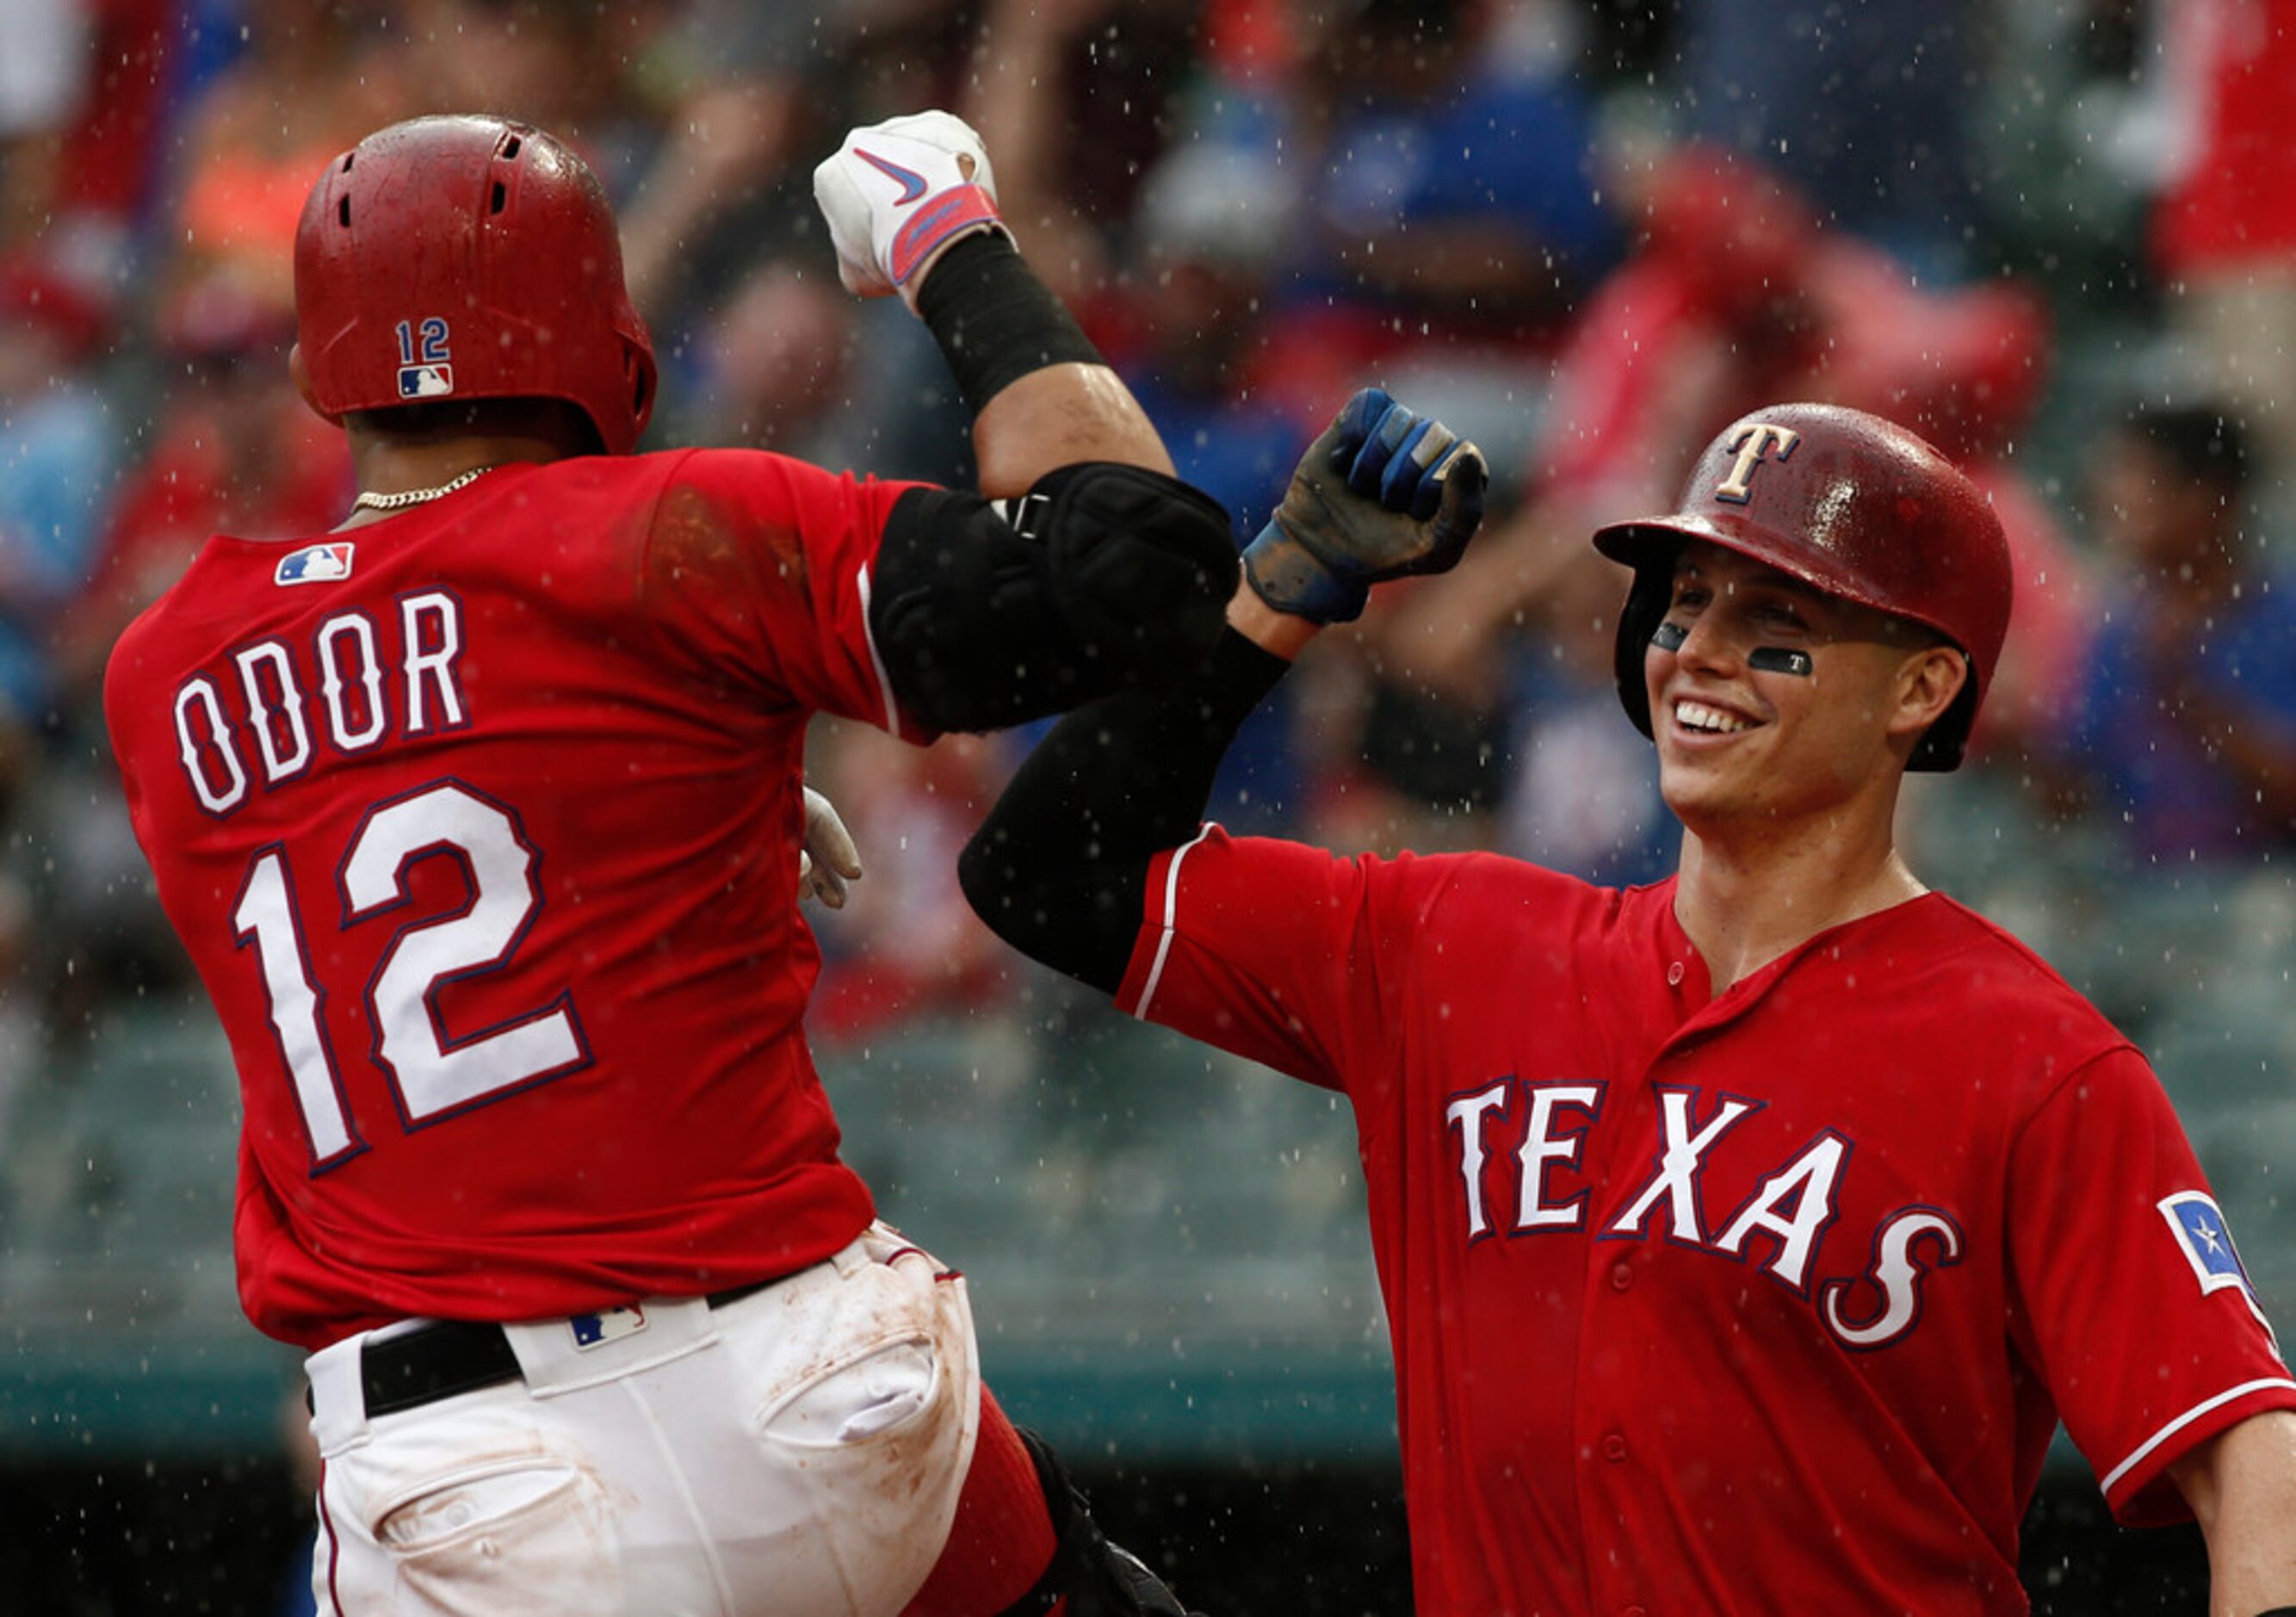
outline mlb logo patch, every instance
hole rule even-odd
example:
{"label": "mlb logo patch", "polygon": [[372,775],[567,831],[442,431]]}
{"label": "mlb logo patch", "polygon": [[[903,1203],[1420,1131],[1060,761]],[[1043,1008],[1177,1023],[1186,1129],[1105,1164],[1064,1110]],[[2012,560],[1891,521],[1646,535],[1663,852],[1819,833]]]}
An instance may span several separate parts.
{"label": "mlb logo patch", "polygon": [[642,1332],[648,1325],[641,1305],[627,1305],[596,1313],[570,1317],[569,1324],[577,1350],[586,1350]]}
{"label": "mlb logo patch", "polygon": [[275,584],[286,585],[340,580],[351,574],[355,546],[352,542],[339,541],[310,545],[297,550],[280,559],[275,572]]}
{"label": "mlb logo patch", "polygon": [[406,401],[449,396],[455,391],[452,366],[447,364],[402,365],[398,373],[398,397]]}
{"label": "mlb logo patch", "polygon": [[2202,1192],[2184,1192],[2164,1198],[2157,1204],[2205,1295],[2226,1288],[2237,1289],[2252,1312],[2271,1332],[2230,1235],[2228,1224],[2214,1199]]}

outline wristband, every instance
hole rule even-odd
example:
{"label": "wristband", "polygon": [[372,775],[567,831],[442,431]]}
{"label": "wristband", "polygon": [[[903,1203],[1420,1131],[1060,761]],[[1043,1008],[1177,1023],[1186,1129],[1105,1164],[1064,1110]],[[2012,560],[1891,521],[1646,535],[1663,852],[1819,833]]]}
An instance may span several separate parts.
{"label": "wristband", "polygon": [[887,268],[896,286],[904,286],[932,251],[962,233],[989,227],[1003,228],[994,199],[979,185],[965,185],[927,199],[897,232],[891,244]]}
{"label": "wristband", "polygon": [[1059,363],[1106,363],[1065,308],[1028,267],[1011,241],[998,231],[963,238],[949,246],[915,292],[917,311],[940,347],[967,407],[976,415],[999,391],[1026,375]]}

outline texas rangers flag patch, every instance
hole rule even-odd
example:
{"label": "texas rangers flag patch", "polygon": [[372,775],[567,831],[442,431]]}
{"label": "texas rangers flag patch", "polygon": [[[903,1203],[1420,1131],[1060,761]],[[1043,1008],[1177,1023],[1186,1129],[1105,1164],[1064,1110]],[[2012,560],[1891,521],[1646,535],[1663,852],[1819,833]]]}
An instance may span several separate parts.
{"label": "texas rangers flag patch", "polygon": [[353,542],[335,541],[308,546],[294,551],[279,560],[275,573],[275,583],[284,585],[340,580],[351,575],[355,546]]}
{"label": "texas rangers flag patch", "polygon": [[2157,1203],[2180,1248],[2193,1269],[2204,1295],[2226,1288],[2236,1288],[2269,1334],[2271,1329],[2234,1244],[2226,1219],[2212,1197],[2202,1192],[2183,1192],[2166,1197]]}
{"label": "texas rangers flag patch", "polygon": [[647,1322],[641,1305],[627,1305],[595,1313],[570,1317],[569,1322],[576,1350],[589,1350],[636,1334],[646,1328]]}

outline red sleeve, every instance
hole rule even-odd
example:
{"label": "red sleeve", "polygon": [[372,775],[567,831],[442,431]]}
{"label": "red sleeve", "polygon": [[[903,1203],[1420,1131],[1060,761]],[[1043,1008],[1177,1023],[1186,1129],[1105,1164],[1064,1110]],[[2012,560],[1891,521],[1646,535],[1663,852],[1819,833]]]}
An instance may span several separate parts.
{"label": "red sleeve", "polygon": [[2086,1064],[2066,1079],[2025,1125],[2010,1154],[2009,1253],[2023,1345],[2033,1357],[2070,1436],[2094,1465],[2115,1516],[2131,1526],[2179,1519],[2187,1514],[2166,1469],[2202,1441],[2259,1412],[2296,1407],[2296,1389],[2233,1246],[2229,1231],[2157,1079],[2138,1054],[2124,1045]]}
{"label": "red sleeve", "polygon": [[1261,839],[1233,839],[1209,824],[1194,841],[1151,861],[1143,925],[1115,1002],[1119,1008],[1308,1081],[1341,1088],[1348,1049],[1368,1030],[1346,1025],[1364,1014],[1370,999],[1349,992],[1349,984],[1366,969],[1364,866],[1304,845]]}
{"label": "red sleeve", "polygon": [[1233,839],[1217,825],[1207,825],[1195,841],[1157,856],[1150,865],[1143,923],[1115,1002],[1119,1008],[1308,1081],[1352,1092],[1358,1104],[1396,1068],[1411,966],[1411,940],[1448,882],[1448,861],[1439,858],[1342,858],[1319,849],[1272,839]]}
{"label": "red sleeve", "polygon": [[936,735],[901,711],[871,638],[868,619],[872,569],[888,518],[900,497],[920,485],[835,475],[794,459],[755,450],[698,450],[682,458],[654,512],[644,570],[655,610],[693,653],[801,707],[859,720],[920,743]]}

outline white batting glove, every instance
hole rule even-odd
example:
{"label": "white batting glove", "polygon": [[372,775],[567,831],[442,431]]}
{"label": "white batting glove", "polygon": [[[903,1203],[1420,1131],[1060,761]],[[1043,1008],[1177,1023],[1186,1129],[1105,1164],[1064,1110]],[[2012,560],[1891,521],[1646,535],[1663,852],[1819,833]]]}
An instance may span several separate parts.
{"label": "white batting glove", "polygon": [[805,823],[799,877],[798,899],[816,899],[827,908],[841,909],[846,902],[847,882],[860,878],[862,870],[855,843],[830,799],[808,786],[804,788]]}
{"label": "white batting glove", "polygon": [[982,141],[968,125],[947,112],[933,111],[897,118],[850,131],[837,152],[816,167],[813,187],[838,254],[840,278],[848,291],[863,297],[882,297],[898,291],[914,312],[925,267],[940,249],[966,235],[1004,228],[998,213],[993,174]]}

